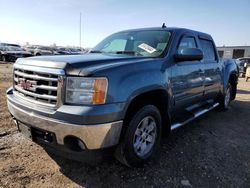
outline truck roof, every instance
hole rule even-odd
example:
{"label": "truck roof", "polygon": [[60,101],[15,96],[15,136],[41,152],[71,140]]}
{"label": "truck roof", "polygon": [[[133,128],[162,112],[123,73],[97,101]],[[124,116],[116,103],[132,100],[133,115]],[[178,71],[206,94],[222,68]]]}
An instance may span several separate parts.
{"label": "truck roof", "polygon": [[116,33],[125,32],[140,31],[148,31],[159,30],[163,30],[173,32],[179,33],[180,32],[182,33],[186,31],[186,32],[190,32],[195,33],[202,37],[202,38],[206,38],[212,40],[211,34],[210,36],[209,34],[198,31],[193,30],[185,28],[171,27],[161,28],[163,27],[150,27],[148,28],[140,28],[134,29],[124,30]]}

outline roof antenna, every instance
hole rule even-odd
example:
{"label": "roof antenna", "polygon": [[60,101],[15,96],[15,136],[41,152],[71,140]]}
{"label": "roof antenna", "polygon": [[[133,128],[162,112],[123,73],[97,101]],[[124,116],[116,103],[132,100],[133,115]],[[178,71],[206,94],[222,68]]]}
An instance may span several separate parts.
{"label": "roof antenna", "polygon": [[162,28],[166,28],[166,26],[164,22],[162,25]]}

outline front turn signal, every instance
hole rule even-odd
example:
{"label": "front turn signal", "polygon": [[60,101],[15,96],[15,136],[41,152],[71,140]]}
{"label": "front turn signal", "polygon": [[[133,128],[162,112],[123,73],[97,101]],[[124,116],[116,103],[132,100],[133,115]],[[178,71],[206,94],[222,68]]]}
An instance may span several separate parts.
{"label": "front turn signal", "polygon": [[104,104],[106,101],[107,92],[108,86],[108,82],[107,78],[97,78],[94,80],[93,91],[94,89],[93,98],[93,104]]}

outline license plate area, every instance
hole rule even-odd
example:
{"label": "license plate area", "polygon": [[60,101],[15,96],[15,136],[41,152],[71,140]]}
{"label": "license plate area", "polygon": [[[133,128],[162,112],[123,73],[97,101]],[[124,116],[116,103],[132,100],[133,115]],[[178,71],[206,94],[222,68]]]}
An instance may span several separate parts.
{"label": "license plate area", "polygon": [[32,133],[32,137],[34,141],[49,143],[55,143],[55,134],[44,130],[33,128],[31,129]]}
{"label": "license plate area", "polygon": [[25,137],[32,140],[33,141],[37,142],[50,143],[55,143],[56,141],[55,137],[56,138],[54,133],[44,130],[35,128],[18,121],[17,123],[18,129]]}

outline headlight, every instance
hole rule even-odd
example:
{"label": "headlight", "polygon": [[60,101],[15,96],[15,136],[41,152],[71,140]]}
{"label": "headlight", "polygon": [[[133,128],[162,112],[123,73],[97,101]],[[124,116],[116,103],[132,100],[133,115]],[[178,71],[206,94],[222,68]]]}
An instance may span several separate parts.
{"label": "headlight", "polygon": [[106,100],[107,90],[108,86],[108,82],[107,78],[95,78],[75,77],[67,77],[66,90],[66,103],[77,104],[104,104]]}

